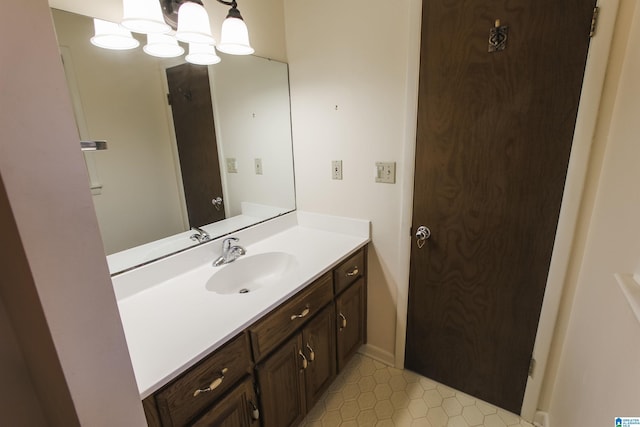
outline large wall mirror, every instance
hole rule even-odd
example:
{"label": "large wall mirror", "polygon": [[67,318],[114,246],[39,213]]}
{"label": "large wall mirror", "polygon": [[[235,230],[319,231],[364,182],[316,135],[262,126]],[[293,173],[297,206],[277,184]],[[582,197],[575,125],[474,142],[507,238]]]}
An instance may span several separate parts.
{"label": "large wall mirror", "polygon": [[111,51],[97,48],[88,42],[93,34],[93,18],[53,8],[52,13],[81,139],[107,140],[107,149],[85,153],[95,207],[111,273],[118,273],[198,244],[191,227],[199,227],[214,238],[245,228],[295,209],[288,73],[285,63],[254,56],[221,55],[222,62],[212,66],[197,66],[184,63],[184,59],[161,59],[145,55],[141,48],[125,51]]}

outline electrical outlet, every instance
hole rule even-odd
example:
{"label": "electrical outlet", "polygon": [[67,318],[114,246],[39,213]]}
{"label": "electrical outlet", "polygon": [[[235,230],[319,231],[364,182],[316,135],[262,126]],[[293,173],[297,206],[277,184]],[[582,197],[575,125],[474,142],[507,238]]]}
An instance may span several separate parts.
{"label": "electrical outlet", "polygon": [[332,162],[332,179],[335,180],[342,180],[342,161],[340,160],[335,160],[333,161]]}
{"label": "electrical outlet", "polygon": [[237,164],[237,162],[235,158],[226,158],[226,163],[227,173],[238,173]]}
{"label": "electrical outlet", "polygon": [[395,162],[376,162],[376,169],[375,182],[382,183],[386,183],[395,184],[396,164]]}
{"label": "electrical outlet", "polygon": [[255,166],[255,174],[257,175],[261,175],[263,174],[262,159],[260,158],[256,158],[255,160],[254,158]]}

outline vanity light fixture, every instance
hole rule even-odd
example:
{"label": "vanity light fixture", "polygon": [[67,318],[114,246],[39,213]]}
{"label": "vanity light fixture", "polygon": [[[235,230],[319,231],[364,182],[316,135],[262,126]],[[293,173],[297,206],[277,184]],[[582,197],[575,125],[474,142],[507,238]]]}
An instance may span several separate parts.
{"label": "vanity light fixture", "polygon": [[176,35],[176,39],[186,43],[215,44],[215,39],[212,37],[208,15],[203,5],[191,1],[180,4],[178,11],[178,23]]}
{"label": "vanity light fixture", "polygon": [[163,34],[171,31],[171,27],[164,20],[161,6],[157,0],[123,0],[123,9],[124,15],[121,24],[123,27],[133,32],[147,34]]}
{"label": "vanity light fixture", "polygon": [[144,52],[152,56],[163,58],[169,58],[181,56],[185,51],[185,49],[179,45],[177,40],[172,36],[168,34],[147,34],[147,43],[143,48]]}
{"label": "vanity light fixture", "polygon": [[221,31],[221,42],[217,47],[219,51],[229,54],[238,55],[249,55],[254,53],[254,49],[250,46],[248,31],[247,27],[239,11],[235,0],[229,2],[222,0],[218,0],[219,2],[232,7],[223,23]]}
{"label": "vanity light fixture", "polygon": [[94,18],[94,25],[95,35],[89,40],[94,46],[112,50],[127,50],[135,48],[139,46],[139,41],[135,39],[129,31],[115,23]]}
{"label": "vanity light fixture", "polygon": [[216,50],[214,46],[209,44],[193,43],[189,43],[189,52],[187,56],[186,54],[185,60],[190,63],[200,65],[213,65],[221,62],[221,58],[217,55]]}
{"label": "vanity light fixture", "polygon": [[[201,0],[123,0],[124,17],[120,25],[95,19],[96,34],[90,41],[95,45],[103,48],[120,50],[136,48],[140,43],[132,36],[130,31],[147,35],[147,43],[142,49],[149,55],[163,58],[176,57],[184,54],[184,48],[178,44],[178,40],[189,44],[189,53],[185,58],[188,63],[212,65],[221,61],[215,51],[216,41],[212,35],[209,17]],[[217,0],[218,2],[231,7],[221,28],[221,41],[217,48],[222,52],[235,55],[248,55],[254,53],[254,49],[250,45],[247,27],[238,9],[236,0]]]}

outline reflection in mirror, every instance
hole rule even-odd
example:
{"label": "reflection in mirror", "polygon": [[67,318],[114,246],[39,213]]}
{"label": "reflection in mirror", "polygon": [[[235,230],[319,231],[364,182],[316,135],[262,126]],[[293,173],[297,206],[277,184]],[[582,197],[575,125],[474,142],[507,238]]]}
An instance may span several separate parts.
{"label": "reflection in mirror", "polygon": [[287,64],[253,56],[222,55],[222,63],[207,67],[182,64],[182,60],[161,59],[145,55],[140,48],[129,51],[107,51],[91,45],[89,40],[93,33],[92,18],[52,9],[54,21],[77,121],[80,140],[107,140],[108,150],[85,153],[95,208],[111,273],[120,272],[197,244],[201,240],[190,227],[201,227],[212,239],[227,234],[295,209]]}

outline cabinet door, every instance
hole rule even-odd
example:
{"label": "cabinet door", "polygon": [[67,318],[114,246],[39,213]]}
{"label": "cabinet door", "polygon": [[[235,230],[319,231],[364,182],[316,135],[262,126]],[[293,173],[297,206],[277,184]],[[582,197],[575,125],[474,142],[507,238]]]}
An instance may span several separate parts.
{"label": "cabinet door", "polygon": [[264,427],[286,427],[297,426],[302,420],[306,412],[306,406],[304,398],[304,372],[303,361],[307,358],[302,352],[302,335],[298,334],[284,344],[263,362],[256,367],[261,403],[261,417]]}
{"label": "cabinet door", "polygon": [[308,362],[307,368],[305,371],[306,399],[308,411],[312,408],[322,394],[336,377],[336,358],[335,309],[332,303],[321,312],[303,329],[302,338],[303,351],[307,358]]}
{"label": "cabinet door", "polygon": [[341,294],[336,300],[337,340],[337,354],[338,372],[340,372],[355,353],[361,345],[365,344],[366,334],[366,290],[364,278],[361,278]]}
{"label": "cabinet door", "polygon": [[192,425],[194,427],[254,427],[259,426],[259,422],[253,417],[256,399],[251,379],[249,378],[235,388],[216,404]]}

